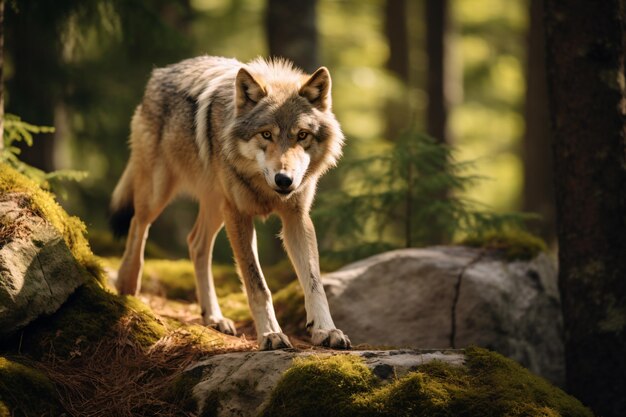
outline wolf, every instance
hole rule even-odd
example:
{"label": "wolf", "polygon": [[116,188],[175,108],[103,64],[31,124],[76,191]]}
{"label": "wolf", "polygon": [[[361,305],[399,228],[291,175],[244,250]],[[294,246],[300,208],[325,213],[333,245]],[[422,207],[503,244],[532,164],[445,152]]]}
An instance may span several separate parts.
{"label": "wolf", "polygon": [[153,70],[143,97],[132,118],[129,161],[112,195],[111,208],[111,225],[115,233],[128,235],[116,286],[120,294],[135,294],[139,293],[144,249],[150,226],[174,196],[184,193],[199,201],[199,214],[187,240],[195,270],[197,295],[201,305],[203,322],[227,334],[236,334],[233,321],[224,317],[218,304],[211,268],[213,250],[216,234],[225,226],[254,321],[260,350],[288,348],[292,346],[278,324],[272,303],[272,298],[259,263],[253,218],[277,214],[282,222],[281,238],[303,289],[308,329],[313,344],[346,350],[351,346],[349,338],[334,325],[321,280],[315,229],[309,214],[319,178],[341,157],[344,136],[332,109],[330,72],[323,66],[309,76],[285,59],[257,59],[245,64],[230,58],[201,56]]}

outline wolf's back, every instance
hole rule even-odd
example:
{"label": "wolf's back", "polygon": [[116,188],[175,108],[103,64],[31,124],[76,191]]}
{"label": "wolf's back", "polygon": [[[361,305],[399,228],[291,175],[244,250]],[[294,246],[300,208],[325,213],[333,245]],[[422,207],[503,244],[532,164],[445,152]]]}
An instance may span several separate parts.
{"label": "wolf's back", "polygon": [[[206,110],[211,101],[220,98],[230,101],[232,94],[232,85],[237,70],[243,65],[237,60],[219,57],[203,56],[189,59],[161,68],[154,69],[146,86],[142,102],[137,108],[131,124],[131,150],[137,147],[138,135],[142,136],[142,146],[158,147],[167,129],[173,126],[176,130],[187,129],[191,140],[198,142],[201,154],[206,152],[207,141]],[[134,176],[146,171],[133,165],[144,163],[144,158],[134,158],[131,151],[131,157],[113,193],[110,206],[109,227],[116,236],[126,236],[135,212],[133,201],[134,195],[133,188]]]}

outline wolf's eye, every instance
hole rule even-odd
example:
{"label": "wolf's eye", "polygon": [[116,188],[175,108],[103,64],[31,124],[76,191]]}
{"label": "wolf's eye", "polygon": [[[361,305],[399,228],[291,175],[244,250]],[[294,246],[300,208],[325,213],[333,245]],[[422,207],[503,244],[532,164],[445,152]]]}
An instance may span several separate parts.
{"label": "wolf's eye", "polygon": [[269,131],[263,131],[261,134],[262,137],[267,140],[271,140],[272,138],[272,133]]}
{"label": "wolf's eye", "polygon": [[300,131],[297,136],[299,141],[304,140],[308,137],[309,133],[305,131]]}

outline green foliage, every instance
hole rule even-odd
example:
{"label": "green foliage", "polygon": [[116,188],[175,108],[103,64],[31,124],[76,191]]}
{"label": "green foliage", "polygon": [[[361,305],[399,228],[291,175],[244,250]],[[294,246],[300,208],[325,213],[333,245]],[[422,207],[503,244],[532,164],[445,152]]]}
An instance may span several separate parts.
{"label": "green foliage", "polygon": [[426,135],[413,131],[406,131],[391,149],[378,155],[344,162],[342,166],[345,189],[323,194],[314,213],[319,229],[325,233],[323,242],[333,242],[326,250],[330,257],[333,253],[352,258],[358,258],[388,249],[449,242],[453,237],[463,234],[482,234],[488,230],[499,231],[511,226],[522,227],[527,215],[516,213],[492,213],[477,203],[459,195],[481,178],[466,173],[472,163],[455,161],[450,147],[440,144]]}
{"label": "green foliage", "polygon": [[62,409],[54,385],[44,374],[39,371],[19,363],[0,356],[0,417],[54,416],[62,415]]}
{"label": "green foliage", "polygon": [[4,146],[0,151],[0,161],[7,164],[34,181],[42,188],[49,189],[54,186],[59,187],[58,181],[67,180],[80,181],[86,177],[87,173],[83,171],[69,170],[59,170],[48,173],[22,162],[19,158],[21,149],[15,145],[19,143],[24,143],[29,147],[33,145],[34,135],[42,133],[53,133],[55,128],[47,126],[37,126],[26,122],[22,120],[17,116],[9,114],[5,114],[4,121]]}
{"label": "green foliage", "polygon": [[500,416],[523,417],[591,417],[592,413],[577,400],[510,360],[481,348],[467,348],[465,366],[453,366],[438,361],[421,366],[417,370],[386,384],[381,383],[363,363],[360,358],[349,355],[339,355],[322,358],[313,356],[295,361],[275,388],[268,405],[261,415],[266,417],[275,416],[324,416],[349,417],[382,416],[397,417],[422,416],[435,417],[439,416],[492,417]]}
{"label": "green foliage", "polygon": [[487,230],[486,232],[469,236],[462,240],[462,244],[469,246],[485,248],[502,254],[508,261],[521,260],[529,260],[537,256],[539,253],[547,251],[547,245],[542,239],[523,230],[515,228],[507,228],[498,231],[494,230]]}

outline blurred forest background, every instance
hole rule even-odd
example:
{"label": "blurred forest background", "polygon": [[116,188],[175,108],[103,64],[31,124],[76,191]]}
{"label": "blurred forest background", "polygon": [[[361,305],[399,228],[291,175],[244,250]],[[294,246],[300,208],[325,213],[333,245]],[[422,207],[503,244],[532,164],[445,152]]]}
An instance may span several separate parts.
{"label": "blurred forest background", "polygon": [[[247,60],[260,56],[285,56],[309,72],[326,65],[333,76],[333,108],[347,136],[344,159],[321,182],[313,213],[325,270],[385,249],[462,242],[480,233],[510,231],[531,240],[515,228],[525,225],[556,249],[555,217],[558,217],[559,283],[563,315],[568,390],[605,416],[625,416],[626,286],[626,223],[625,102],[626,1],[550,0],[27,0],[0,0],[4,7],[4,57],[2,63],[6,117],[0,160],[28,170],[19,160],[42,170],[30,175],[49,183],[67,210],[85,221],[95,253],[118,263],[125,242],[115,241],[107,230],[109,197],[128,159],[129,120],[153,68],[205,53]],[[196,204],[181,199],[166,210],[151,229],[147,257],[187,258],[185,239],[196,217]],[[286,257],[276,236],[280,226],[275,217],[258,224],[260,257],[273,291],[293,280]],[[222,231],[216,246],[215,260],[231,281],[218,277],[219,296],[238,303],[228,315],[238,320],[235,311],[246,311],[244,294],[229,294],[239,286],[232,266],[230,248]],[[189,261],[150,260],[146,265],[178,285],[185,280],[187,301],[193,301],[193,270]],[[274,298],[276,304],[298,298],[285,291]],[[87,174],[81,181],[58,181],[60,177],[81,177],[78,172]],[[34,132],[34,146],[26,146]]]}
{"label": "blurred forest background", "polygon": [[[550,243],[554,241],[554,211],[541,20],[541,0],[266,0],[96,0],[12,1],[5,5],[5,110],[37,126],[54,126],[54,132],[36,135],[33,147],[22,146],[22,160],[47,172],[62,169],[85,171],[88,175],[80,182],[63,182],[62,205],[86,222],[94,249],[102,255],[120,255],[124,242],[114,242],[107,231],[109,197],[128,159],[129,121],[152,69],[200,54],[234,57],[244,62],[258,56],[284,55],[309,72],[326,65],[333,76],[334,109],[347,137],[344,160],[320,183],[320,197],[313,209],[322,251],[348,253],[347,258],[355,258],[384,248],[443,243],[456,240],[466,232],[458,213],[449,209],[449,218],[435,219],[442,206],[432,202],[451,199],[479,214],[465,223],[495,220],[479,213],[535,212],[542,216],[528,225]],[[149,256],[187,257],[185,239],[195,219],[196,204],[181,199],[167,209],[151,228]],[[286,258],[275,236],[280,226],[275,218],[258,225],[261,262],[272,264]],[[222,230],[216,246],[216,261],[230,263],[230,250]],[[370,218],[358,208],[385,214],[382,219]],[[358,250],[356,241],[373,243]],[[422,183],[411,181],[412,176],[422,175]],[[419,145],[415,155],[409,147]]]}

